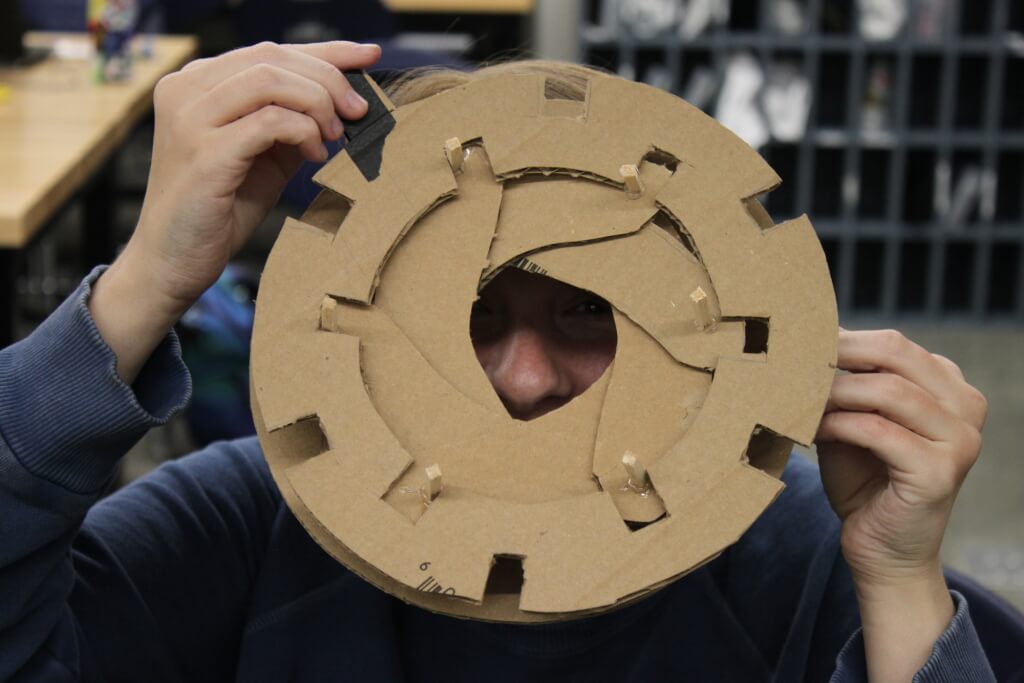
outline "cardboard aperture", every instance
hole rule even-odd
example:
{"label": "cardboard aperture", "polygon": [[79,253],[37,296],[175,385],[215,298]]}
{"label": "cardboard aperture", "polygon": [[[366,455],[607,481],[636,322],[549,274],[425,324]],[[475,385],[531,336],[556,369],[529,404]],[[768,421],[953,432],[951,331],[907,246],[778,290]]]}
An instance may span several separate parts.
{"label": "cardboard aperture", "polygon": [[[508,75],[478,81],[394,110],[384,99],[381,150],[370,149],[373,167],[342,153],[315,177],[325,189],[301,220],[288,219],[266,264],[257,304],[251,364],[253,405],[260,440],[275,480],[293,513],[323,548],[357,574],[404,601],[450,615],[506,622],[548,621],[582,616],[630,603],[709,561],[739,537],[779,493],[791,442],[810,443],[825,406],[836,360],[837,310],[823,251],[806,216],[774,226],[755,197],[777,186],[778,177],[754,151],[702,112],[663,91],[611,77],[592,77],[584,103],[546,98],[544,76]],[[510,419],[475,356],[468,330],[471,305],[490,278],[508,266],[546,275],[602,296],[613,307],[618,337],[615,359],[598,381],[567,405],[529,422]]]}

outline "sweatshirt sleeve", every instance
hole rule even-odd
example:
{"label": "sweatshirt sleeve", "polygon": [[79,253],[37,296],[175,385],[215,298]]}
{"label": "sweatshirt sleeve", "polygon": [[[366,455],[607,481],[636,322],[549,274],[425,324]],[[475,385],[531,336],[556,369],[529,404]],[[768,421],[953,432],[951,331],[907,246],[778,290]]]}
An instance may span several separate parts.
{"label": "sweatshirt sleeve", "polygon": [[78,624],[68,608],[68,598],[77,580],[70,547],[86,513],[112,479],[119,458],[150,428],[163,423],[187,401],[192,386],[175,335],[171,332],[152,355],[132,388],[120,381],[115,370],[115,355],[100,337],[86,306],[91,286],[103,271],[98,267],[58,309],[26,339],[0,351],[0,654],[0,680],[71,680],[78,677],[79,649]]}
{"label": "sweatshirt sleeve", "polygon": [[[966,599],[958,591],[950,591],[956,606],[955,614],[949,626],[936,642],[929,658],[913,679],[914,683],[995,683],[996,680],[971,619]],[[849,639],[838,655],[836,668],[830,683],[858,683],[868,681],[862,630],[858,629]]]}

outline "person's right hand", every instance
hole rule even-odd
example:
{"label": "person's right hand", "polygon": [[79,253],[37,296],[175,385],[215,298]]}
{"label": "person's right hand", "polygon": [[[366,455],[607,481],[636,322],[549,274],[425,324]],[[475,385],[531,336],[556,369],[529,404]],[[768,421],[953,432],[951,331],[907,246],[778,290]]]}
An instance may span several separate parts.
{"label": "person's right hand", "polygon": [[98,281],[89,305],[101,334],[118,356],[118,374],[129,382],[178,317],[219,277],[230,258],[238,251],[266,215],[303,159],[326,161],[327,152],[322,140],[338,140],[344,128],[340,118],[357,119],[364,115],[368,106],[351,88],[341,70],[367,68],[379,59],[379,46],[339,42],[302,45],[261,44],[194,62],[161,80],[154,91],[155,137],[148,185],[138,226],[121,256]]}
{"label": "person's right hand", "polygon": [[187,307],[218,278],[229,259],[246,241],[276,201],[303,158],[323,162],[328,155],[322,140],[338,140],[344,128],[339,116],[353,120],[365,115],[367,105],[352,89],[340,69],[367,68],[379,58],[378,46],[332,42],[306,45],[276,45],[269,42],[237,50],[215,58],[196,61],[159,81],[154,94],[156,128],[149,182],[139,225],[130,247],[138,250],[162,280],[166,295]]}

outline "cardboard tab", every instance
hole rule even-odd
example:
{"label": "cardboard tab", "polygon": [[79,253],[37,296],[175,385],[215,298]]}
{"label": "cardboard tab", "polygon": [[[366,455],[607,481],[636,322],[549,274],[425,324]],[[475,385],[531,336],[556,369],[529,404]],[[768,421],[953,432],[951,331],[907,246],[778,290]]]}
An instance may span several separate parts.
{"label": "cardboard tab", "polygon": [[638,173],[637,166],[633,164],[625,164],[620,167],[620,174],[623,180],[628,198],[635,199],[643,195],[644,189]]}
{"label": "cardboard tab", "polygon": [[706,292],[699,286],[689,295],[694,305],[694,323],[698,331],[711,331],[717,323],[717,319],[712,312]]}
{"label": "cardboard tab", "polygon": [[441,470],[439,465],[435,464],[426,468],[426,475],[428,480],[426,493],[428,501],[433,502],[441,492],[443,488],[443,479]]}
{"label": "cardboard tab", "polygon": [[464,156],[463,147],[458,138],[453,137],[448,139],[445,143],[445,153],[449,163],[454,173],[461,173],[464,161]]}

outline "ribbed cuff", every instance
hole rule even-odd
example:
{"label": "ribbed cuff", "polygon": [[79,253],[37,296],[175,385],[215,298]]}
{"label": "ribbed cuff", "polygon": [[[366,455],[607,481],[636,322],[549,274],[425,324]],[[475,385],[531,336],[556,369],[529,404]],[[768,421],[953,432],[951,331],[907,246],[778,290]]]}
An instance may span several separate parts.
{"label": "ribbed cuff", "polygon": [[76,493],[85,494],[100,491],[112,474],[119,458],[150,428],[163,424],[179,409],[185,405],[191,393],[191,379],[181,357],[180,343],[172,330],[160,344],[141,371],[132,388],[116,375],[116,356],[101,337],[87,308],[91,287],[106,267],[94,269],[71,296],[27,338],[0,351],[0,433],[21,465],[32,474]]}
{"label": "ribbed cuff", "polygon": [[996,679],[981,645],[979,638],[969,614],[967,601],[961,593],[950,590],[957,608],[954,617],[949,627],[936,642],[930,658],[913,679],[913,683],[948,683],[958,682],[985,683],[989,681],[995,683]]}
{"label": "ribbed cuff", "polygon": [[[995,678],[970,617],[966,599],[959,592],[950,590],[956,609],[950,625],[936,642],[926,663],[915,675],[912,683],[995,683]],[[829,683],[850,683],[868,680],[862,629],[858,629],[849,639],[838,655],[836,669]]]}

